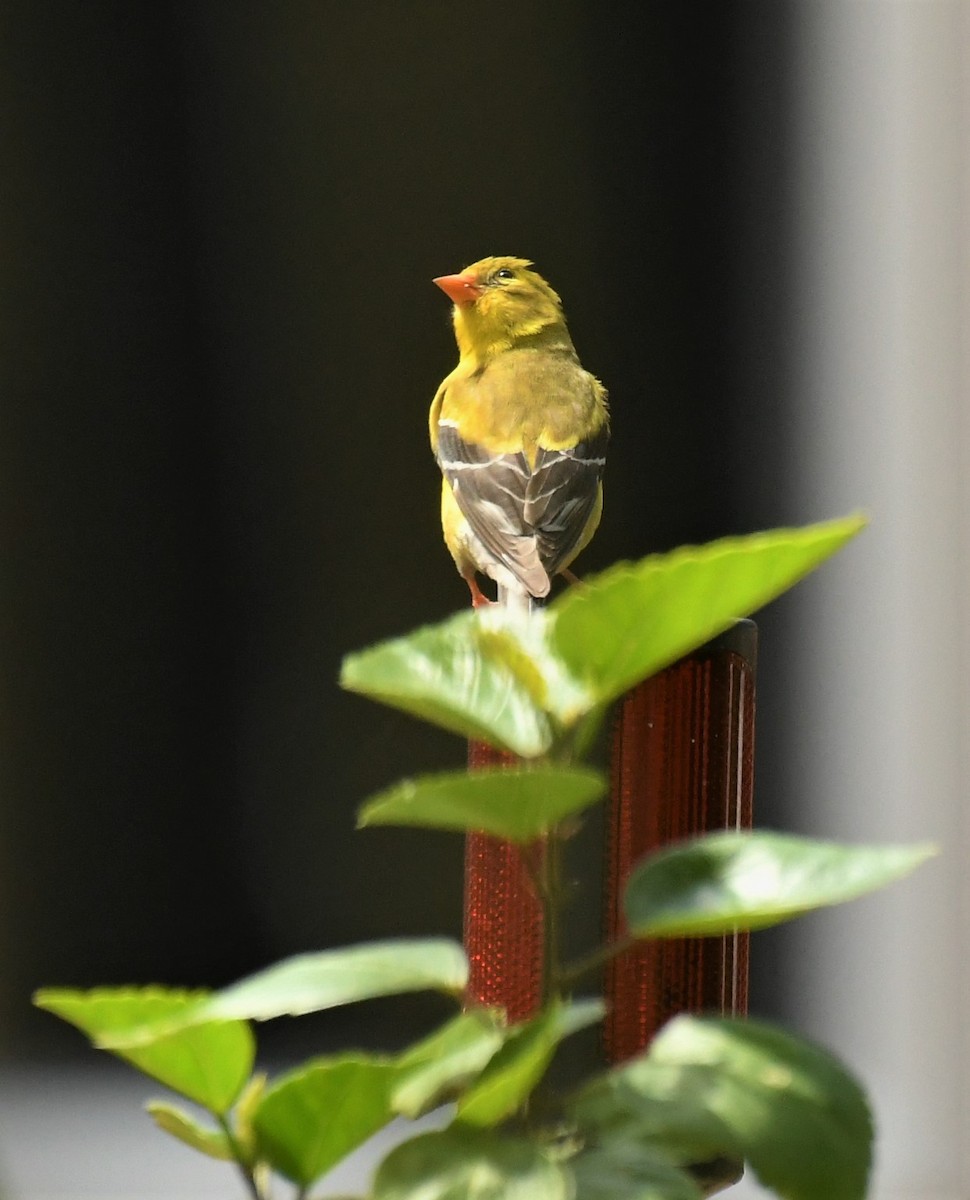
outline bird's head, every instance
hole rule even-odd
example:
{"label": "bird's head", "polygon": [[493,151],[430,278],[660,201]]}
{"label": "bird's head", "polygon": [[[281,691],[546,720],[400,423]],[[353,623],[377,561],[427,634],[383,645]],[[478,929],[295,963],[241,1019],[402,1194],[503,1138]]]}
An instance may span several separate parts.
{"label": "bird's head", "polygon": [[557,341],[571,347],[559,296],[525,259],[507,256],[485,258],[467,267],[459,274],[442,276],[433,280],[454,302],[453,319],[460,352],[480,358],[523,344],[542,344]]}

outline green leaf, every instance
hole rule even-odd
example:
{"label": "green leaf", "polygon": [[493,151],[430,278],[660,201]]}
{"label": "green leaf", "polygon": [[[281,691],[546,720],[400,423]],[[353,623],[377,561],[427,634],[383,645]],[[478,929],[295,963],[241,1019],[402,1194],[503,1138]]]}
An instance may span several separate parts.
{"label": "green leaf", "polygon": [[601,1145],[582,1152],[569,1163],[576,1181],[576,1194],[583,1200],[701,1200],[702,1193],[690,1176],[673,1164],[654,1147],[626,1139],[608,1139]]}
{"label": "green leaf", "polygon": [[529,759],[547,753],[561,738],[631,686],[673,662],[783,592],[836,551],[865,525],[859,516],[797,529],[785,529],[680,549],[632,564],[622,563],[574,588],[547,609],[521,615],[499,606],[465,613],[345,658],[342,671],[342,685],[467,737],[478,738]]}
{"label": "green leaf", "polygon": [[381,996],[433,989],[459,996],[467,985],[468,965],[462,945],[444,938],[390,940],[295,956],[215,993],[203,1006],[202,1017],[244,1017],[259,1020],[318,1011]]}
{"label": "green leaf", "polygon": [[390,1121],[389,1090],[397,1068],[390,1060],[349,1055],[341,1058],[317,1060],[281,1078],[266,1091],[252,1118],[262,1154],[275,1169],[305,1188]]}
{"label": "green leaf", "polygon": [[607,1010],[604,1001],[599,997],[574,999],[558,1008],[558,1037],[561,1041],[584,1029],[596,1024],[603,1020]]}
{"label": "green leaf", "polygon": [[382,941],[294,956],[199,1000],[194,1004],[134,1028],[127,1028],[102,1041],[105,1046],[128,1049],[156,1039],[163,1033],[204,1022],[238,1019],[265,1020],[287,1015],[301,1015],[381,996],[425,990],[439,990],[456,997],[462,993],[467,983],[468,963],[462,946],[447,938],[425,938]]}
{"label": "green leaf", "polygon": [[701,547],[685,547],[632,564],[622,563],[572,589],[552,605],[551,648],[570,674],[587,686],[595,703],[606,703],[700,645],[785,591],[834,553],[865,526],[863,517],[854,516],[797,529],[785,529],[717,541]]}
{"label": "green leaf", "polygon": [[627,884],[624,902],[626,919],[631,932],[638,937],[670,937],[715,935],[770,926],[811,910],[852,899],[906,875],[936,851],[928,845],[856,847],[767,832],[721,832],[671,846],[649,857],[634,870]]}
{"label": "green leaf", "polygon": [[544,1074],[560,1041],[571,1034],[601,1019],[605,1009],[600,1000],[584,1000],[565,1005],[554,1002],[535,1018],[516,1027],[477,1080],[459,1100],[457,1110],[459,1122],[475,1126],[492,1126],[516,1111],[525,1101]]}
{"label": "green leaf", "polygon": [[145,1107],[158,1127],[192,1148],[212,1158],[231,1161],[234,1157],[225,1131],[207,1128],[180,1108],[161,1101],[151,1101]]}
{"label": "green leaf", "polygon": [[445,1130],[421,1135],[396,1147],[381,1164],[376,1174],[372,1193],[374,1200],[572,1200],[570,1180],[560,1166],[546,1158],[537,1144],[524,1138],[454,1126]]}
{"label": "green leaf", "polygon": [[413,825],[459,831],[483,831],[508,840],[523,843],[537,839],[565,817],[591,805],[605,793],[607,783],[601,774],[585,768],[539,767],[440,774],[404,782],[375,796],[360,809],[359,825]]}
{"label": "green leaf", "polygon": [[468,612],[344,658],[340,685],[439,725],[462,736],[482,739],[496,746],[529,758],[544,753],[553,742],[552,722],[535,699],[535,680],[521,678],[525,663],[483,650],[478,641],[479,614]]}
{"label": "green leaf", "polygon": [[499,1049],[510,1032],[491,1010],[473,1009],[458,1015],[426,1039],[407,1050],[397,1059],[398,1071],[392,1090],[391,1104],[396,1113],[414,1118],[452,1096],[456,1090],[478,1075]]}
{"label": "green leaf", "polygon": [[528,611],[494,605],[477,611],[477,624],[473,627],[478,648],[482,655],[508,669],[522,684],[540,709],[554,718],[553,727],[569,728],[582,716],[597,706],[596,697],[587,684],[571,670],[558,651],[551,636],[553,618],[545,608]]}
{"label": "green leaf", "polygon": [[872,1128],[868,1105],[858,1085],[832,1056],[818,1047],[760,1023],[681,1016],[668,1023],[653,1042],[649,1052],[588,1085],[574,1105],[574,1116],[590,1138],[620,1137],[658,1146],[684,1164],[722,1155],[747,1159],[763,1184],[788,1200],[863,1200],[871,1157]]}
{"label": "green leaf", "polygon": [[[157,1081],[219,1115],[226,1114],[251,1073],[256,1048],[250,1027],[242,1021],[214,1020],[193,1023],[190,1027],[171,1028],[206,1002],[207,992],[135,987],[96,989],[88,992],[47,988],[36,994],[34,1003],[80,1028],[100,1048],[112,1051]],[[164,1025],[155,1036],[138,1038],[138,1046],[126,1044],[133,1030]]]}

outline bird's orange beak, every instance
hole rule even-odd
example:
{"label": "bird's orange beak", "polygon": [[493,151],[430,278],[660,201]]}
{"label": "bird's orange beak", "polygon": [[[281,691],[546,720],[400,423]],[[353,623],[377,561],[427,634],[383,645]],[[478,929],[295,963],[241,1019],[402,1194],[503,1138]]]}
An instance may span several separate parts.
{"label": "bird's orange beak", "polygon": [[443,290],[456,305],[463,306],[474,303],[482,293],[484,289],[473,275],[466,273],[441,276],[432,281]]}

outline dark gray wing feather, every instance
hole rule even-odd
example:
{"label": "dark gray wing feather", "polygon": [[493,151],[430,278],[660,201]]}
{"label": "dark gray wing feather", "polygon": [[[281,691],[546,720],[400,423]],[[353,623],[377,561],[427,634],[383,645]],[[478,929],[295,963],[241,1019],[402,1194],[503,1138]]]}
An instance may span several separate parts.
{"label": "dark gray wing feather", "polygon": [[584,530],[595,505],[604,463],[608,434],[607,427],[569,450],[539,450],[532,468],[523,452],[495,456],[482,446],[465,441],[451,422],[441,422],[438,427],[438,462],[471,529],[489,553],[510,570],[534,594],[544,594],[537,584],[539,575],[551,576],[569,559]]}
{"label": "dark gray wing feather", "polygon": [[556,574],[563,564],[569,561],[578,544],[596,504],[599,483],[603,473],[609,433],[605,424],[598,432],[567,450],[539,450],[530,478],[523,515],[526,525],[536,533],[541,561],[550,575]]}
{"label": "dark gray wing feather", "polygon": [[451,423],[441,422],[438,427],[438,462],[472,531],[488,552],[511,572],[530,593],[538,595],[548,590],[548,581],[539,558],[536,539],[522,519],[531,472],[526,458],[522,453],[494,455],[482,446],[465,441]]}

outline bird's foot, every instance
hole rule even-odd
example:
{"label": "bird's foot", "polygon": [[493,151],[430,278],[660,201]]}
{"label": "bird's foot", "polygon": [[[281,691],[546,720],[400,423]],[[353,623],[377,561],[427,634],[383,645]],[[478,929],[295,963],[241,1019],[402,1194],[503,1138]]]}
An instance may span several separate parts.
{"label": "bird's foot", "polygon": [[491,606],[494,602],[484,595],[480,588],[474,575],[464,577],[470,592],[472,605],[474,609]]}

